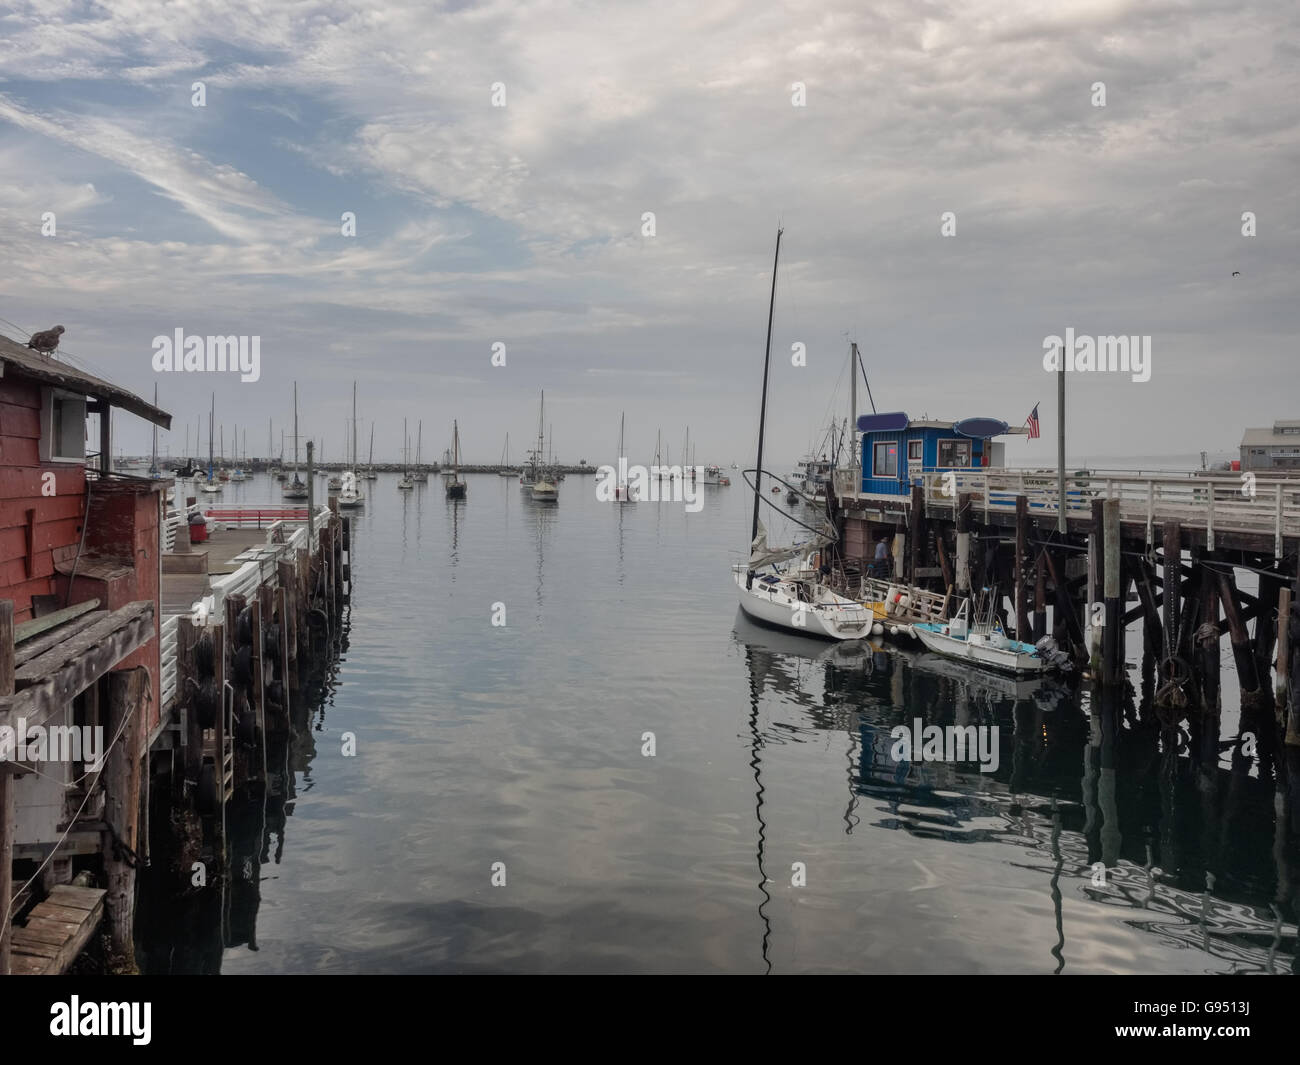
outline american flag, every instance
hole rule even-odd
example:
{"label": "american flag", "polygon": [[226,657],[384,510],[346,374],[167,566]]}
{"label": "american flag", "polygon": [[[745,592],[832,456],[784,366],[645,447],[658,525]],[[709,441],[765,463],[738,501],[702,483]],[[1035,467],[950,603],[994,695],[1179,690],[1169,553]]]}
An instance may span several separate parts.
{"label": "american flag", "polygon": [[1029,431],[1028,438],[1033,439],[1040,437],[1040,424],[1038,412],[1038,405],[1036,404],[1027,421]]}

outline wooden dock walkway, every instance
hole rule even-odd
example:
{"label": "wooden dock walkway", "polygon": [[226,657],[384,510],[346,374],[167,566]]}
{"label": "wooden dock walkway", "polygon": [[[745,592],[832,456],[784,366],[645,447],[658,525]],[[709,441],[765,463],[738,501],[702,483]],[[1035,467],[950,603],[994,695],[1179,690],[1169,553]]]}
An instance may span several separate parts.
{"label": "wooden dock walkway", "polygon": [[62,975],[91,940],[103,917],[105,890],[57,884],[52,890],[48,899],[38,904],[30,913],[24,925],[14,927],[12,933],[11,973],[26,975]]}

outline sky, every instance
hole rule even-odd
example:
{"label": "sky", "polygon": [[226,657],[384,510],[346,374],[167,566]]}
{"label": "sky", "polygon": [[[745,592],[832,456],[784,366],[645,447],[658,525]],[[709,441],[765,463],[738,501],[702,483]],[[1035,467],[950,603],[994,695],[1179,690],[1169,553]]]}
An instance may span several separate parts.
{"label": "sky", "polygon": [[[340,458],[356,380],[363,462],[373,421],[375,460],[395,460],[422,420],[425,455],[440,454],[457,419],[467,461],[498,462],[508,431],[514,460],[537,431],[541,391],[558,459],[613,462],[623,413],[630,461],[650,462],[658,431],[676,461],[688,426],[697,462],[753,463],[776,229],[784,227],[775,298],[767,444],[770,466],[787,469],[849,411],[848,346],[857,342],[872,393],[858,407],[950,419],[987,415],[1019,426],[1038,402],[1044,438],[1009,442],[1009,465],[1055,464],[1056,382],[1042,363],[1050,335],[1150,336],[1150,380],[1097,370],[1067,373],[1069,452],[1121,467],[1140,456],[1234,452],[1244,427],[1300,416],[1296,338],[1300,315],[1300,9],[1292,1],[1048,0],[589,3],[569,0],[361,5],[322,0],[275,3],[11,0],[0,16],[0,331],[12,336],[64,324],[59,357],[149,397],[175,417],[162,446],[179,455],[213,403],[229,442],[237,425],[260,456],[292,427],[292,388],[298,381],[302,434]],[[260,380],[213,372],[155,372],[153,339],[185,334],[260,336]],[[120,414],[114,430],[127,453],[148,453],[149,424]]]}

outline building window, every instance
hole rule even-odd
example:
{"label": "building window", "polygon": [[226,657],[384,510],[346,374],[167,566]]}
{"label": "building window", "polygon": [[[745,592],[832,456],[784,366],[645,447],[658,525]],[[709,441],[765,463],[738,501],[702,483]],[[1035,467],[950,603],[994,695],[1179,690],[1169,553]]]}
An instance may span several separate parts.
{"label": "building window", "polygon": [[963,440],[949,439],[938,441],[938,468],[965,468],[970,466],[971,454],[971,440]]}
{"label": "building window", "polygon": [[898,474],[898,445],[896,441],[888,441],[874,443],[873,460],[873,476],[879,478],[896,478]]}
{"label": "building window", "polygon": [[86,401],[84,396],[49,389],[45,392],[42,413],[40,449],[40,460],[46,462],[58,462],[62,461],[84,463],[86,454],[85,443]]}
{"label": "building window", "polygon": [[923,440],[913,440],[908,442],[908,456],[909,462],[921,462],[923,459]]}

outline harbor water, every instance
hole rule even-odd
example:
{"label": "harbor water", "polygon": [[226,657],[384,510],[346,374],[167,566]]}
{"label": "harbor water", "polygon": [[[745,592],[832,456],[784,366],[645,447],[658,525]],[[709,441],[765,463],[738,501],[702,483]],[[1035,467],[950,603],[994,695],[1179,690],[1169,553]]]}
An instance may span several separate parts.
{"label": "harbor water", "polygon": [[[1239,726],[1230,653],[1224,657],[1223,753],[1219,775],[1200,776],[1146,707],[1128,705],[1108,720],[1077,690],[1054,683],[1016,683],[957,668],[908,644],[825,644],[756,627],[740,616],[730,566],[745,556],[752,498],[735,470],[731,487],[705,489],[697,514],[676,503],[616,505],[596,501],[594,478],[567,477],[556,504],[534,503],[512,478],[469,474],[467,502],[446,503],[439,478],[401,493],[392,474],[364,483],[365,507],[351,513],[352,597],[339,658],[318,685],[291,744],[283,816],[250,820],[243,872],[255,889],[207,931],[219,947],[204,960],[167,944],[178,933],[147,907],[140,914],[150,970],[230,973],[603,972],[1151,973],[1290,972],[1296,956],[1295,916],[1280,886],[1294,877],[1274,851],[1272,787],[1233,740]],[[998,725],[997,765],[899,762],[891,756],[892,728],[915,723]],[[223,502],[278,501],[278,487],[264,474],[225,489]]]}

